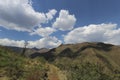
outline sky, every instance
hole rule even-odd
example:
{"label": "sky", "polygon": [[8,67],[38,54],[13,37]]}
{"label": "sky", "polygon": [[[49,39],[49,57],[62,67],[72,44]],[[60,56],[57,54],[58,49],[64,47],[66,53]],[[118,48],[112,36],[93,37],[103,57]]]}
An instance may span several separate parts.
{"label": "sky", "polygon": [[31,48],[35,47],[38,48],[53,48],[58,46],[61,44],[72,44],[86,42],[101,42],[113,44],[118,45],[120,45],[120,0],[0,0],[0,45],[8,46],[12,46],[23,47],[25,42],[29,42],[28,47]]}

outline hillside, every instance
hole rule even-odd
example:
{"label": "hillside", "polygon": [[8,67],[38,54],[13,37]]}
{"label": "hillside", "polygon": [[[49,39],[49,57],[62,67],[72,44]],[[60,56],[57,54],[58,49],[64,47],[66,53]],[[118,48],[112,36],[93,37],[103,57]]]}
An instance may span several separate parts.
{"label": "hillside", "polygon": [[18,51],[13,50],[13,48],[6,47],[0,46],[0,80],[48,80],[46,79],[53,80],[120,80],[120,46],[116,46],[111,44],[107,44],[99,42],[89,43],[91,42],[84,42],[86,43],[68,44],[63,44],[57,47],[58,48],[50,49],[50,50],[45,48],[41,49],[27,49],[25,54],[29,56],[21,56],[20,54],[16,53]]}
{"label": "hillside", "polygon": [[[63,71],[65,71],[66,75],[68,76],[68,80],[102,80],[119,80],[120,78],[120,46],[116,46],[111,44],[100,43],[102,42],[97,43],[93,42],[95,43],[84,42],[86,43],[71,44],[61,45],[59,47],[52,49],[48,52],[43,55],[49,62],[51,62]],[[85,78],[87,79],[82,79]],[[70,76],[71,75],[73,76]]]}
{"label": "hillside", "polygon": [[[69,79],[75,80],[76,79],[81,80],[85,80],[81,78],[82,77],[89,77],[92,79],[85,79],[88,80],[101,80],[102,76],[103,78],[103,80],[115,80],[120,79],[120,78],[116,77],[116,76],[120,75],[120,57],[120,48],[119,46],[115,46],[110,44],[98,43],[86,43],[88,42],[84,43],[77,44],[71,45],[73,44],[66,45],[62,45],[55,49],[53,53],[51,53],[56,55],[56,58],[54,60],[54,64],[61,68],[72,72],[69,74],[76,76]],[[80,73],[83,72],[85,73]],[[80,76],[81,74],[81,77]]]}
{"label": "hillside", "polygon": [[[13,47],[12,49],[8,47],[0,46],[0,80],[47,80],[45,79],[53,80],[53,79],[55,76],[57,80],[59,80],[59,77],[57,72],[59,72],[61,71],[54,66],[54,65],[47,63],[47,62],[44,58],[40,57],[33,59],[26,57],[22,56],[19,54],[15,52],[13,52]],[[52,72],[55,70],[56,70],[56,73]],[[50,75],[52,74],[54,73],[54,75]]]}

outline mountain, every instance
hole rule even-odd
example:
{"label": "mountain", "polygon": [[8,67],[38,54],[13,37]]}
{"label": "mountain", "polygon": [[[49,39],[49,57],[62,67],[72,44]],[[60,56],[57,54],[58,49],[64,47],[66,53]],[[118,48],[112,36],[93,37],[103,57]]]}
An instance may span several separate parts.
{"label": "mountain", "polygon": [[[69,44],[64,44],[59,46],[59,47],[52,49],[47,52],[43,54],[38,55],[38,56],[42,56],[51,63],[59,68],[64,72],[65,70],[65,75],[67,75],[68,79],[69,80],[120,80],[120,46],[113,45],[111,44],[107,44],[99,42],[92,42],[94,43],[88,42],[84,42],[86,43]],[[86,78],[87,79],[82,79],[82,78]],[[71,75],[73,76],[70,76]]]}
{"label": "mountain", "polygon": [[[31,57],[32,59],[31,55],[34,54],[39,54],[37,55],[48,52],[50,49],[44,48],[39,49],[37,48],[26,48],[25,53],[24,53],[26,57]],[[8,48],[13,51],[19,54],[22,54],[24,49],[25,48],[17,47],[10,46],[6,46],[4,47]],[[36,55],[37,56],[33,56],[33,58],[38,56]]]}
{"label": "mountain", "polygon": [[[75,59],[81,57],[81,59],[83,58],[87,58],[87,60],[88,60],[90,56],[90,61],[92,60],[91,57],[96,57],[100,59],[103,57],[104,58],[109,58],[115,62],[116,64],[120,65],[120,57],[119,59],[120,55],[120,46],[113,45],[111,44],[107,44],[99,42],[89,43],[91,42],[85,42],[85,43],[69,44],[61,45],[56,48],[51,49],[46,51],[47,52],[43,52],[44,54],[43,56],[47,59],[50,60],[48,59],[54,58],[58,58],[67,57],[73,59]],[[38,55],[38,56],[42,56],[43,55]],[[84,60],[85,62],[85,59]]]}
{"label": "mountain", "polygon": [[[34,48],[30,49],[26,49],[26,53],[27,57],[17,54],[17,49],[14,49],[14,50],[8,47],[0,47],[0,79],[1,80],[1,76],[4,77],[10,78],[10,74],[8,77],[8,72],[5,71],[10,70],[12,69],[14,74],[11,75],[20,78],[17,80],[42,80],[42,79],[46,80],[48,79],[50,80],[120,80],[120,46],[113,45],[100,42],[83,42],[85,43],[69,44],[63,44],[57,47],[58,48],[48,49],[44,48],[40,49],[36,49]],[[37,77],[42,75],[43,78],[40,79],[28,79],[28,74],[30,78],[31,75],[33,77],[31,78]],[[45,74],[47,74],[47,79],[46,79],[43,79],[45,78]],[[19,73],[21,70],[22,74]],[[27,65],[29,67],[24,67]],[[8,80],[10,79],[5,79]]]}

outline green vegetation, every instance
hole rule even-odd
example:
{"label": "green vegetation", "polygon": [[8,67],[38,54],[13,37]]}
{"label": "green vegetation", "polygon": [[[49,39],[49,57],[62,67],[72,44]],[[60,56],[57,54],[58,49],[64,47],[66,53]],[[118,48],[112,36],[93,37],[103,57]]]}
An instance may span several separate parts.
{"label": "green vegetation", "polygon": [[4,79],[3,80],[5,79],[3,78],[8,78],[5,80],[41,80],[45,78],[45,75],[47,71],[47,67],[45,66],[45,62],[44,60],[46,59],[41,58],[31,59],[21,56],[16,53],[15,53],[4,47],[0,47],[0,80]]}
{"label": "green vegetation", "polygon": [[61,70],[66,70],[66,72],[68,80],[119,80],[120,78],[120,72],[116,73],[115,72],[111,73],[105,73],[104,71],[105,69],[106,68],[100,65],[93,64],[88,62],[85,63],[77,64],[72,65],[74,64],[70,65],[72,66],[66,67],[61,67],[60,65]]}
{"label": "green vegetation", "polygon": [[109,44],[99,43],[84,43],[80,44],[76,44],[62,45],[56,48],[52,49],[46,53],[42,53],[45,54],[32,59],[28,57],[26,57],[12,51],[8,48],[1,46],[0,47],[0,80],[120,80],[120,47],[118,46],[114,46]]}

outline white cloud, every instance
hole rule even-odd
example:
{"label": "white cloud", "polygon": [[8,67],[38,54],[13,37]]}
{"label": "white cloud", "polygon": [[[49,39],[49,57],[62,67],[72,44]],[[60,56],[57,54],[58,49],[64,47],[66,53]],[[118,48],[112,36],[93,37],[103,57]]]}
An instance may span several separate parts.
{"label": "white cloud", "polygon": [[34,41],[28,41],[29,45],[29,47],[33,47],[42,48],[53,48],[59,46],[61,43],[62,42],[55,37],[44,37],[46,38],[42,38],[38,40]]}
{"label": "white cloud", "polygon": [[56,28],[63,31],[68,30],[74,29],[73,28],[76,21],[76,19],[74,15],[70,15],[68,11],[66,10],[61,10],[59,14],[59,17],[55,19],[57,20],[53,23],[53,28]]}
{"label": "white cloud", "polygon": [[47,12],[46,15],[48,20],[52,20],[55,15],[57,12],[55,9],[51,9],[53,10],[49,10],[48,14]]}
{"label": "white cloud", "polygon": [[11,40],[7,38],[3,38],[5,39],[0,39],[0,45],[8,46],[12,46],[23,47],[25,42],[24,40],[19,41]]}
{"label": "white cloud", "polygon": [[46,27],[44,28],[40,27],[34,30],[34,31],[29,34],[32,35],[38,35],[43,37],[47,37],[48,36],[54,32],[56,31],[56,30],[50,27]]}
{"label": "white cloud", "polygon": [[119,38],[120,32],[120,28],[117,28],[117,24],[113,24],[109,23],[110,24],[106,24],[102,23],[104,24],[99,24],[97,25],[93,24],[86,26],[76,28],[68,33],[68,34],[64,36],[64,39],[65,43],[72,43],[87,42],[104,42],[116,44],[120,44],[120,36]]}
{"label": "white cloud", "polygon": [[[55,37],[44,37],[46,38],[42,38],[38,40],[34,41],[28,41],[28,43],[29,43],[27,47],[31,48],[35,47],[40,48],[53,48],[59,46],[61,43],[62,42]],[[6,38],[2,39],[0,39],[0,45],[9,46],[23,47],[24,47],[24,45],[25,41],[23,40],[17,41],[19,40],[15,41],[17,40],[13,40]]]}
{"label": "white cloud", "polygon": [[[35,26],[39,25],[41,23],[45,23],[47,19],[46,14],[44,13],[37,12],[33,9],[31,0],[3,0],[5,1],[1,0],[0,1],[0,26],[5,27],[3,28],[11,29],[19,31],[29,31]],[[55,10],[50,10],[48,17],[50,19],[52,19],[52,17],[55,13]]]}

